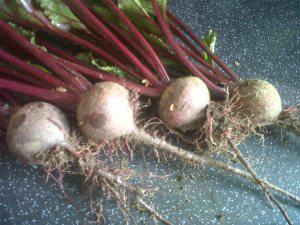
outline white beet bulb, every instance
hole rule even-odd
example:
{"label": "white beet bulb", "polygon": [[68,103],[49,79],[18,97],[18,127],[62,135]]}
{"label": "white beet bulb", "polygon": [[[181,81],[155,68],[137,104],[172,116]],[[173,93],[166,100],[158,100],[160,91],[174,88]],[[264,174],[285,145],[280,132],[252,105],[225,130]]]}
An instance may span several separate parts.
{"label": "white beet bulb", "polygon": [[204,112],[206,107],[210,101],[210,96],[209,91],[205,83],[199,78],[192,76],[180,78],[172,82],[166,89],[162,95],[159,102],[158,109],[158,114],[161,119],[169,126],[173,128],[180,128],[184,130],[189,130],[193,129],[197,127],[196,123],[200,118],[204,116]]}
{"label": "white beet bulb", "polygon": [[94,85],[82,98],[77,107],[77,117],[78,123],[82,132],[85,137],[90,138],[97,142],[104,140],[111,140],[117,137],[132,133],[135,128],[133,116],[133,109],[131,105],[129,91],[125,88],[118,84],[113,82],[102,82]]}
{"label": "white beet bulb", "polygon": [[70,129],[68,122],[62,111],[55,106],[45,102],[33,102],[35,103],[30,103],[17,110],[11,117],[9,121],[7,133],[7,141],[9,149],[18,159],[28,163],[36,163],[36,155],[44,151],[50,150],[58,146],[67,146],[69,137]]}
{"label": "white beet bulb", "polygon": [[247,80],[238,87],[237,92],[239,99],[237,103],[239,107],[239,110],[252,119],[252,121],[261,125],[268,125],[273,123],[276,121],[282,110],[282,105],[280,96],[278,92],[274,86],[267,81],[259,80]]}

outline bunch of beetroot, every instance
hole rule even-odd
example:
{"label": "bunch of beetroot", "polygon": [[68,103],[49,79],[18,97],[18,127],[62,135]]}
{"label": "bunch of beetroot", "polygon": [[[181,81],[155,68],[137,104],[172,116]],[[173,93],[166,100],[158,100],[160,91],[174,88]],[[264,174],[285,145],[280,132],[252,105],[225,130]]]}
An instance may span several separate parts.
{"label": "bunch of beetroot", "polygon": [[[125,181],[117,168],[113,168],[104,162],[99,155],[108,148],[119,148],[127,146],[128,142],[144,144],[187,162],[212,166],[248,179],[259,185],[272,203],[278,207],[288,223],[292,223],[280,202],[272,195],[275,191],[300,204],[300,199],[270,183],[259,178],[236,146],[251,134],[257,133],[257,127],[272,124],[277,124],[299,135],[299,107],[295,106],[282,111],[282,104],[277,90],[268,82],[260,80],[241,81],[238,77],[212,50],[209,44],[202,41],[181,21],[166,9],[166,1],[146,0],[143,6],[134,1],[119,1],[105,0],[89,4],[79,0],[54,2],[65,10],[54,16],[46,1],[23,1],[8,1],[1,4],[4,16],[0,21],[1,32],[0,37],[0,114],[1,124],[7,124],[7,139],[9,150],[22,160],[28,163],[41,164],[50,171],[54,168],[58,169],[60,176],[56,180],[60,185],[64,172],[70,172],[72,165],[76,165],[77,173],[91,182],[91,186],[96,184],[117,201],[127,216],[132,217],[127,207],[128,202],[121,197],[122,190],[131,194],[137,202],[157,218],[165,222],[170,223],[141,199],[148,191],[131,185]],[[178,147],[165,141],[163,137],[154,137],[141,128],[137,121],[136,108],[148,99],[157,103],[157,115],[162,122],[162,126],[167,128],[197,149],[210,151],[229,152],[237,156],[248,171],[240,170],[225,163]],[[57,108],[76,114],[78,128],[85,139],[72,135],[70,126],[61,110]],[[141,97],[142,103],[138,103],[132,96],[137,93]],[[15,95],[28,96],[17,101]],[[29,98],[40,101],[26,104]],[[141,21],[135,20],[135,16],[142,17]],[[97,214],[101,220],[102,213]]]}

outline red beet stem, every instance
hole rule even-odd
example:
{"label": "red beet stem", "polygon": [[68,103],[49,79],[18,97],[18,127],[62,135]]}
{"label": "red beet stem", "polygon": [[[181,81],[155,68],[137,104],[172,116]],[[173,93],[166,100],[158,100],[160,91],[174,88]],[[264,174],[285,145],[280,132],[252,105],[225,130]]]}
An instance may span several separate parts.
{"label": "red beet stem", "polygon": [[[172,24],[170,24],[172,31],[188,46],[192,49],[192,51],[183,45],[179,44],[184,51],[190,56],[192,57],[200,63],[205,66],[218,75],[218,76],[198,66],[197,67],[204,75],[209,77],[213,79],[214,80],[227,84],[230,82],[230,79],[224,75],[221,71],[214,67],[206,61],[203,59],[201,51],[195,47],[192,43],[177,27]],[[179,60],[175,56],[170,53],[163,50],[159,50],[155,49],[163,55],[174,60],[178,61]],[[157,23],[150,17],[146,14],[144,14],[144,15],[149,22],[158,29],[161,30],[161,29]]]}
{"label": "red beet stem", "polygon": [[191,48],[191,50],[186,47],[187,46],[181,45],[181,48],[191,57],[197,61],[201,64],[205,66],[219,76],[214,77],[216,78],[215,79],[224,83],[224,84],[228,84],[231,80],[231,79],[227,77],[224,73],[217,68],[213,66],[213,65],[209,63],[203,58],[202,53],[199,49],[197,49],[193,43],[173,24],[171,23],[169,23],[170,26],[172,31],[174,32],[176,36],[180,38],[180,40],[189,47]]}
{"label": "red beet stem", "polygon": [[77,102],[80,100],[80,97],[74,94],[68,93],[66,92],[64,93],[49,89],[45,89],[37,87],[32,85],[28,85],[23,83],[14,81],[7,79],[0,78],[0,88],[2,89],[14,91],[18,93],[34,97],[39,99],[44,100],[62,107],[69,110],[75,110]]}
{"label": "red beet stem", "polygon": [[[92,34],[83,36],[80,33],[80,37],[90,41],[91,42],[99,48],[108,53],[112,56],[117,60],[121,62],[122,62],[122,64],[127,66],[132,71],[138,75],[134,77],[140,80],[146,79],[141,75],[140,71],[136,70],[136,67],[133,66],[131,62],[126,55],[117,48],[112,47],[112,45],[109,41],[104,38],[99,38]],[[117,35],[120,40],[130,49],[131,45],[123,38],[116,32]],[[102,20],[109,29],[113,32],[115,32],[116,31],[103,20]],[[97,15],[96,15],[99,19],[101,18]],[[133,76],[129,73],[129,75]],[[149,56],[146,57],[150,58]],[[117,66],[117,64],[114,65]]]}
{"label": "red beet stem", "polygon": [[96,14],[96,16],[104,22],[110,30],[112,30],[121,38],[123,43],[126,43],[127,46],[131,46],[149,65],[153,68],[157,67],[154,61],[153,60],[149,55],[139,44],[135,37],[131,36],[121,29],[116,25],[100,15],[101,14]]}
{"label": "red beet stem", "polygon": [[217,82],[225,84],[227,82],[224,82],[224,80],[217,76],[212,72],[203,67],[204,66],[194,64],[195,67],[208,79],[215,83],[219,83]]}
{"label": "red beet stem", "polygon": [[112,45],[113,44],[121,50],[144,75],[150,82],[151,84],[155,86],[160,87],[163,85],[162,84],[154,74],[135,56],[117,37],[99,20],[97,18],[85,5],[84,3],[79,0],[74,0],[72,1],[68,0],[64,0],[69,7],[85,24],[88,27],[96,34],[100,36],[104,36],[111,41]]}
{"label": "red beet stem", "polygon": [[58,35],[67,39],[71,40],[76,43],[80,44],[81,46],[85,47],[101,57],[102,57],[112,63],[119,67],[123,70],[131,75],[136,78],[140,80],[144,79],[144,78],[128,65],[125,64],[118,59],[114,56],[110,54],[106,51],[103,49],[99,48],[95,45],[70,33],[64,32],[54,32]]}
{"label": "red beet stem", "polygon": [[0,59],[1,59],[18,68],[19,69],[24,71],[39,79],[40,79],[50,84],[54,87],[65,87],[66,85],[61,81],[57,79],[56,78],[32,65],[31,65],[25,61],[18,58],[13,55],[9,54],[11,53],[6,52],[0,48]]}
{"label": "red beet stem", "polygon": [[1,33],[0,31],[0,48],[5,49],[9,49],[11,53],[16,53],[20,54],[20,56],[24,54],[23,48],[22,48],[7,37],[8,36],[4,34],[6,33]]}
{"label": "red beet stem", "polygon": [[73,42],[78,44],[90,50],[97,55],[114,64],[120,68],[134,77],[140,80],[145,79],[140,75],[133,69],[129,66],[123,63],[110,54],[106,51],[98,47],[90,42],[75,35],[71,33],[60,30],[54,28],[51,30],[47,28],[33,24],[28,24],[16,19],[13,21],[25,27],[29,27],[32,29],[37,29],[49,34],[53,34]]}
{"label": "red beet stem", "polygon": [[239,79],[238,75],[221,60],[216,54],[212,53],[208,47],[206,46],[204,42],[200,40],[200,38],[195,35],[180,19],[173,14],[171,12],[167,11],[167,14],[170,19],[178,26],[190,36],[212,59],[231,76],[234,80],[238,82],[239,80]]}
{"label": "red beet stem", "polygon": [[191,57],[197,61],[201,64],[208,68],[218,76],[210,76],[213,78],[227,85],[228,85],[230,81],[234,81],[235,80],[231,78],[233,77],[228,77],[221,71],[217,68],[213,66],[213,65],[209,63],[203,58],[202,53],[198,48],[196,48],[194,44],[174,25],[175,24],[169,23],[171,29],[176,36],[186,45],[191,48],[191,50],[186,47],[187,46],[181,45],[181,48]]}
{"label": "red beet stem", "polygon": [[38,47],[34,45],[23,36],[20,34],[4,21],[0,20],[0,28],[12,39],[19,45],[25,49],[28,53],[32,55],[50,69],[66,81],[70,86],[74,92],[80,94],[84,92],[87,88],[75,77],[66,70],[59,65],[57,63],[55,57],[46,52],[42,50]]}
{"label": "red beet stem", "polygon": [[197,48],[196,47],[180,30],[173,24],[171,23],[169,23],[169,25],[173,33],[187,46],[196,54],[200,56],[198,57],[202,56],[202,52]]}
{"label": "red beet stem", "polygon": [[[134,77],[141,80],[144,79],[137,72],[125,63],[117,59],[120,54],[115,51],[115,49],[110,48],[111,53],[106,52],[90,42],[75,35],[57,28],[50,23],[49,21],[45,23],[45,17],[43,20],[39,20],[39,21],[46,26],[44,26],[28,22],[29,21],[24,21],[12,15],[9,15],[9,20],[21,26],[26,27],[31,29],[40,30],[46,33],[56,34],[56,35],[72,41],[81,45],[86,48],[90,49],[91,50],[98,55],[118,66],[123,70],[125,71]],[[89,39],[94,40],[99,38],[97,37],[92,34],[85,31],[80,30],[80,34],[82,35],[84,33]],[[97,39],[97,44],[99,44],[99,42]],[[32,14],[32,11],[28,12]]]}
{"label": "red beet stem", "polygon": [[131,90],[136,91],[144,95],[152,97],[156,97],[160,96],[163,90],[162,88],[155,88],[147,87],[119,77],[103,72],[103,71],[91,69],[65,60],[60,61],[67,66],[72,68],[85,75],[95,79],[98,80],[105,81],[109,81],[118,83],[123,86]]}
{"label": "red beet stem", "polygon": [[18,101],[12,96],[7,92],[3,90],[0,89],[0,96],[8,102],[15,107],[18,107],[19,105]]}
{"label": "red beet stem", "polygon": [[113,11],[117,13],[121,20],[127,27],[141,45],[147,52],[153,60],[155,63],[156,67],[154,68],[158,74],[162,75],[162,81],[165,83],[169,83],[170,79],[163,65],[155,52],[151,46],[141,33],[130,20],[115,4],[112,0],[103,0],[104,3],[110,7]]}
{"label": "red beet stem", "polygon": [[25,81],[30,84],[31,84],[44,88],[51,88],[52,86],[47,83],[43,81],[45,80],[38,79],[24,72],[17,71],[5,66],[0,66],[0,72],[3,74],[16,78],[20,80]]}
{"label": "red beet stem", "polygon": [[[66,59],[73,62],[77,64],[84,65],[84,63],[76,58],[72,56],[66,52],[58,48],[57,48],[46,41],[44,40],[38,39],[36,40],[40,43],[45,47],[52,52],[56,53],[59,57]],[[75,76],[78,81],[82,83],[86,89],[87,89],[93,85],[83,76],[70,68],[64,67],[62,68],[64,68],[69,72]]]}
{"label": "red beet stem", "polygon": [[[192,50],[188,49],[188,48],[181,44],[179,44],[184,51],[190,56],[196,60],[201,64],[207,67],[212,71],[218,75],[217,77],[213,74],[198,66],[198,68],[201,72],[210,77],[227,85],[230,81],[230,79],[223,74],[220,70],[214,67],[209,63],[205,61],[200,50],[196,48],[194,44],[174,25],[171,23],[169,23],[170,26],[172,31],[183,41],[186,45],[192,49]],[[156,51],[159,52],[163,55],[174,60],[178,61],[176,57],[170,53],[156,48]],[[144,14],[145,17],[148,21],[150,23],[155,27],[161,31],[161,29],[157,23],[150,16],[146,14]]]}
{"label": "red beet stem", "polygon": [[[104,51],[115,59],[121,62],[122,62],[122,64],[127,66],[130,70],[136,73],[135,68],[133,70],[133,66],[128,66],[131,65],[131,62],[125,54],[124,56],[123,52],[120,52],[120,50],[116,48],[113,48],[111,43],[104,37],[101,37],[97,36],[90,32],[89,31],[72,29],[72,34],[75,35],[79,36],[82,39],[88,40],[88,41]],[[141,78],[139,79],[143,79],[141,75],[139,73],[138,76]],[[99,18],[97,14],[97,18]],[[125,43],[126,45],[128,44],[126,43]]]}
{"label": "red beet stem", "polygon": [[56,47],[47,41],[42,39],[38,37],[37,36],[36,40],[39,45],[46,47],[46,49],[52,53],[53,54],[60,57],[61,58],[63,58],[67,60],[75,63],[78,64],[85,66],[85,63],[82,61],[71,55],[65,51],[57,47]]}
{"label": "red beet stem", "polygon": [[19,2],[23,5],[23,8],[26,12],[30,14],[36,19],[46,26],[50,28],[51,28],[52,25],[50,21],[45,17],[43,13],[37,10],[32,6],[31,1],[32,0],[24,0]]}
{"label": "red beet stem", "polygon": [[[78,82],[79,83],[83,86],[83,91],[80,93],[83,93],[91,87],[93,85],[89,82],[91,81],[88,81],[86,77],[85,77],[81,74],[69,67],[67,67],[63,65],[62,64],[62,69],[63,68],[75,77],[75,78]],[[59,62],[58,60],[58,64],[60,64],[61,65]]]}
{"label": "red beet stem", "polygon": [[211,77],[215,79],[216,80],[228,85],[230,82],[231,81],[229,77],[225,76],[220,70],[209,63],[204,59],[200,56],[196,54],[192,51],[186,47],[182,45],[181,47],[184,52],[197,61],[204,66],[210,69],[213,73],[211,73]]}
{"label": "red beet stem", "polygon": [[180,47],[174,38],[168,24],[163,17],[160,9],[156,1],[157,0],[151,0],[153,6],[159,23],[163,31],[167,38],[169,43],[172,47],[175,52],[182,62],[194,75],[199,77],[200,78],[205,82],[208,87],[217,93],[224,94],[226,93],[222,88],[216,85],[204,76],[193,63],[188,60],[184,52]]}
{"label": "red beet stem", "polygon": [[[223,74],[220,70],[214,67],[206,61],[203,59],[201,51],[195,47],[195,46],[177,27],[170,23],[171,29],[186,45],[192,49],[192,50],[188,49],[188,48],[181,44],[179,44],[184,51],[190,56],[196,60],[201,64],[209,68],[213,73],[210,72],[199,66],[196,67],[204,74],[204,75],[209,77],[214,80],[227,84],[230,82],[230,79]],[[162,49],[156,49],[158,48],[154,49],[162,55],[177,61],[179,62],[179,60],[172,54]],[[144,14],[145,17],[148,21],[150,23],[155,27],[161,31],[161,29],[157,23],[151,17],[146,14]]]}

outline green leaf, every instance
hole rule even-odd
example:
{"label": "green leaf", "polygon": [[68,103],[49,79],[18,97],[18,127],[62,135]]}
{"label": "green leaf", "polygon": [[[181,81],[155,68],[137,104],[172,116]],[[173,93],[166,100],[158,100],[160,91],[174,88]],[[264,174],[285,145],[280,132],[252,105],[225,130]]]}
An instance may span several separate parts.
{"label": "green leaf", "polygon": [[123,77],[124,78],[128,77],[128,74],[122,70],[117,67],[113,66],[101,66],[100,69],[106,72],[115,74],[119,76],[119,77]]}
{"label": "green leaf", "polygon": [[[210,31],[206,33],[204,41],[206,46],[214,53],[215,52],[215,48],[217,37],[217,33],[211,30]],[[211,64],[213,63],[213,61],[211,57],[205,52],[204,53],[204,59]]]}
{"label": "green leaf", "polygon": [[169,58],[160,57],[160,60],[165,67],[170,68],[176,68],[178,66],[178,62],[175,61]]}
{"label": "green leaf", "polygon": [[167,21],[168,16],[167,18],[167,0],[160,0],[162,1],[158,1],[158,4],[161,9],[162,13],[162,14]]}
{"label": "green leaf", "polygon": [[2,19],[9,20],[12,16],[23,20],[30,21],[31,23],[40,24],[40,22],[27,12],[26,11],[23,7],[23,6],[20,0],[9,0],[11,1],[5,0],[0,0],[0,19]]}
{"label": "green leaf", "polygon": [[30,40],[32,44],[36,45],[36,35],[35,31],[31,31],[24,28],[20,26],[18,26],[13,23],[9,23],[11,27],[12,27],[20,33],[25,37]]}
{"label": "green leaf", "polygon": [[35,3],[39,5],[42,9],[44,14],[49,18],[54,25],[65,30],[67,30],[72,27],[79,29],[86,29],[85,27],[73,13],[63,2],[62,0],[35,0]]}
{"label": "green leaf", "polygon": [[[119,8],[124,12],[139,29],[145,31],[145,32],[149,32],[153,34],[159,34],[159,29],[150,24],[146,17],[148,16],[152,17],[156,15],[155,14],[151,1],[152,0],[119,0],[118,3]],[[158,4],[162,7],[165,3],[166,5],[166,0],[158,0]]]}
{"label": "green leaf", "polygon": [[168,51],[172,51],[172,48],[168,43],[165,37],[162,38],[154,34],[150,34],[145,32],[143,34],[146,39],[150,42],[152,46],[156,46]]}
{"label": "green leaf", "polygon": [[76,58],[86,63],[90,63],[92,61],[93,57],[91,53],[87,52],[88,53],[78,53],[76,56]]}
{"label": "green leaf", "polygon": [[127,73],[116,66],[106,63],[105,61],[99,58],[96,58],[92,53],[88,52],[83,52],[85,53],[80,53],[76,55],[76,58],[86,63],[90,64],[94,66],[100,70],[108,73],[112,73],[120,77],[129,78],[129,79],[137,81],[134,77],[131,76]]}
{"label": "green leaf", "polygon": [[100,14],[111,22],[118,24],[120,23],[118,16],[111,10],[104,6],[97,4],[93,4],[93,6],[94,10]]}
{"label": "green leaf", "polygon": [[[118,3],[119,8],[125,12],[129,12],[133,14],[137,14],[137,15],[142,13],[148,15],[155,15],[155,13],[152,5],[151,0],[119,0]],[[166,0],[157,0],[158,4],[161,6],[164,4],[166,4]]]}
{"label": "green leaf", "polygon": [[46,73],[51,74],[53,73],[47,69],[47,68],[42,65],[34,63],[32,63],[28,61],[29,64],[41,70]]}

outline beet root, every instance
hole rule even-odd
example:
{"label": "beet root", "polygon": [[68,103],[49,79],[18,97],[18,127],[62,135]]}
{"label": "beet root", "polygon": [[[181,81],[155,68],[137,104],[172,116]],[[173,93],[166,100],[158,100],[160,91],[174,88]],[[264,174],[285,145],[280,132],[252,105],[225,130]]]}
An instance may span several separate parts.
{"label": "beet root", "polygon": [[36,155],[44,151],[52,149],[57,146],[67,146],[70,130],[68,122],[61,110],[51,104],[43,102],[33,102],[35,103],[30,103],[17,110],[10,118],[7,133],[7,141],[9,149],[16,157],[25,162],[30,163],[37,163]]}
{"label": "beet root", "polygon": [[127,89],[116,83],[110,82],[102,82],[94,85],[82,98],[77,109],[77,117],[78,123],[82,132],[85,137],[90,138],[97,142],[104,140],[111,140],[117,137],[120,137],[124,135],[129,134],[135,129],[133,111],[130,101],[129,91]]}
{"label": "beet root", "polygon": [[179,128],[183,130],[191,130],[197,128],[196,122],[204,116],[204,111],[210,100],[209,90],[203,81],[199,78],[190,76],[190,77],[179,78],[169,85],[164,92],[161,97],[159,102],[158,111],[159,117],[170,127],[175,128]]}
{"label": "beet root", "polygon": [[251,121],[260,125],[268,125],[273,123],[276,121],[282,110],[281,98],[278,92],[275,87],[266,81],[260,80],[249,80],[244,82],[237,88],[236,92],[239,98],[237,103],[239,110],[251,119]]}

